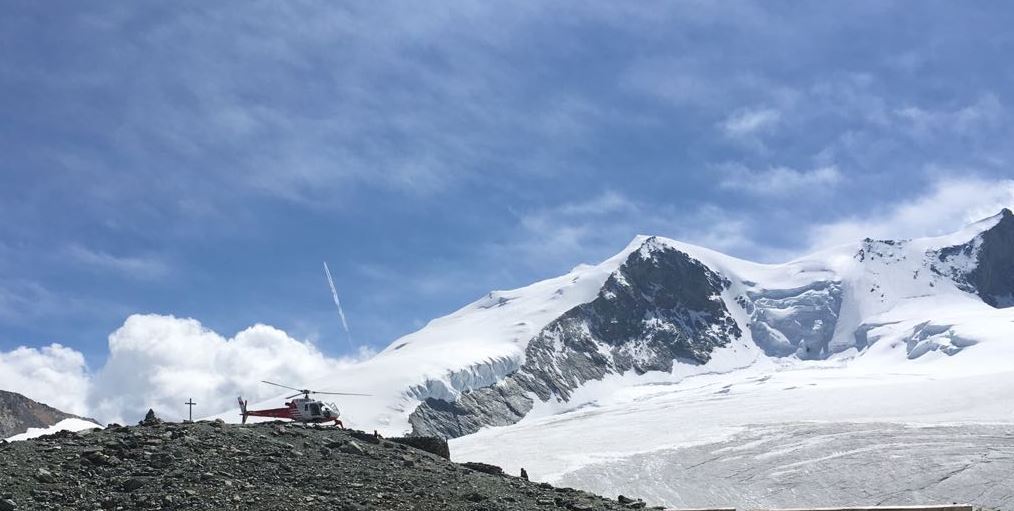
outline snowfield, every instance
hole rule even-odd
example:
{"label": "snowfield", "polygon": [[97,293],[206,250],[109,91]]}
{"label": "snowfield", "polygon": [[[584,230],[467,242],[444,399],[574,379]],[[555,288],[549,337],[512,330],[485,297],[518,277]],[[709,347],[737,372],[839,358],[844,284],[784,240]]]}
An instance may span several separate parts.
{"label": "snowfield", "polygon": [[[693,376],[672,383],[629,376],[599,387],[600,396],[590,396],[569,410],[525,419],[513,426],[489,429],[450,441],[455,461],[480,461],[499,465],[516,475],[523,466],[534,479],[608,495],[635,495],[652,503],[675,507],[790,507],[888,504],[892,505],[963,502],[998,508],[1014,504],[1014,482],[1008,477],[1014,467],[1014,364],[1009,344],[996,339],[965,350],[959,358],[936,353],[915,361],[908,360],[903,344],[882,351],[879,357],[775,364],[766,360],[729,373]],[[1006,337],[1014,340],[1014,331],[1008,317]]]}
{"label": "snowfield", "polygon": [[62,431],[70,431],[75,432],[98,428],[103,428],[99,425],[82,419],[74,418],[61,420],[61,421],[51,426],[44,428],[29,428],[26,432],[7,438],[6,441],[22,441],[56,433]]}
{"label": "snowfield", "polygon": [[[851,361],[805,362],[777,365],[766,362],[728,373],[695,376],[670,384],[658,381],[638,383],[635,376],[614,383],[615,390],[575,406],[572,410],[539,417],[527,418],[512,426],[490,429],[451,441],[452,453],[457,460],[483,461],[498,464],[516,474],[522,466],[537,479],[556,482],[582,467],[607,461],[614,463],[635,454],[723,441],[758,424],[778,424],[805,421],[838,422],[890,422],[913,424],[1014,423],[1014,368],[999,370],[997,362],[968,373],[954,371],[953,361],[941,358],[898,370],[885,370],[884,364]],[[984,353],[983,358],[996,358]]]}

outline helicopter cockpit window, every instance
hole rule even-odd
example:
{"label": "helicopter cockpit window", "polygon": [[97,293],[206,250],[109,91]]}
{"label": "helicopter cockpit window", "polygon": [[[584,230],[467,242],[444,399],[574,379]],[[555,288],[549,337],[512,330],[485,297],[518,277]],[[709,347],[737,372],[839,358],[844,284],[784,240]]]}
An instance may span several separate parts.
{"label": "helicopter cockpit window", "polygon": [[321,415],[321,406],[316,403],[312,403],[314,404],[310,404],[311,414],[315,416],[317,416]]}

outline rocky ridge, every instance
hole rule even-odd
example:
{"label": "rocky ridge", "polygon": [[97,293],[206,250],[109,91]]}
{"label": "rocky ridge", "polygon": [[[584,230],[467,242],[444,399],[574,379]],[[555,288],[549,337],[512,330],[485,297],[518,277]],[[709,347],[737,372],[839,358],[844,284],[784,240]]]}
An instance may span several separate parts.
{"label": "rocky ridge", "polygon": [[0,439],[9,437],[23,433],[30,428],[41,428],[51,426],[62,420],[72,418],[81,418],[77,416],[63,412],[57,409],[30,399],[18,393],[0,390]]}
{"label": "rocky ridge", "polygon": [[277,423],[233,425],[220,422],[164,423],[152,417],[133,427],[112,425],[104,429],[78,433],[65,432],[22,442],[0,443],[0,510],[72,509],[77,510],[190,509],[297,510],[319,508],[339,510],[518,510],[527,509],[614,510],[645,508],[644,502],[631,499],[611,500],[568,488],[558,488],[503,474],[498,467],[481,464],[456,464],[439,455],[406,444],[432,447],[418,438],[388,440],[360,432]]}

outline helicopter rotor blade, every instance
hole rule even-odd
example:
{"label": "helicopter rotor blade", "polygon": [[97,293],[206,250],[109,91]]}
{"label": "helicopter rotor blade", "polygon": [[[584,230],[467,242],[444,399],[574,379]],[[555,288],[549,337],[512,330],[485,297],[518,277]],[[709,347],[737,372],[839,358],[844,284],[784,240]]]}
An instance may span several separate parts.
{"label": "helicopter rotor blade", "polygon": [[303,392],[303,390],[285,385],[279,384],[272,382],[262,380],[262,383],[266,383],[272,385],[297,391]]}
{"label": "helicopter rotor blade", "polygon": [[315,394],[332,395],[359,396],[372,396],[369,394],[338,392],[333,392],[315,391],[307,389],[301,389],[264,380],[260,380],[264,383],[299,392],[284,399],[289,399],[303,395]]}

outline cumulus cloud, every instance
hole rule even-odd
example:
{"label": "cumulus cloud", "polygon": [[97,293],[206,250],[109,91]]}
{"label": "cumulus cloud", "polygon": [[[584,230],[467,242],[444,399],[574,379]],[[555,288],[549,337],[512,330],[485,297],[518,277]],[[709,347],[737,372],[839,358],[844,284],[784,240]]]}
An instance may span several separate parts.
{"label": "cumulus cloud", "polygon": [[[282,390],[259,382],[264,379],[295,386],[333,374],[354,360],[329,358],[308,342],[296,340],[281,330],[259,323],[227,338],[205,327],[197,320],[158,315],[132,315],[109,338],[109,355],[103,367],[94,373],[88,371],[81,353],[58,344],[40,349],[21,347],[0,355],[0,388],[14,391],[72,413],[92,416],[102,421],[123,423],[134,421],[150,407],[166,417],[183,417],[186,413],[185,401],[191,397],[199,404],[195,414],[202,416],[220,413],[234,407],[237,395],[255,402],[277,396]],[[367,350],[358,355],[365,358],[373,354]]]}
{"label": "cumulus cloud", "polygon": [[799,170],[783,166],[773,167],[763,170],[754,170],[741,165],[726,165],[719,170],[725,175],[720,184],[721,188],[740,191],[756,195],[769,196],[781,196],[802,191],[817,192],[826,190],[838,184],[842,179],[842,174],[835,165],[824,166],[808,170]]}
{"label": "cumulus cloud", "polygon": [[9,352],[0,352],[0,389],[19,393],[64,411],[80,415],[88,412],[86,400],[90,387],[90,382],[84,358],[81,353],[73,349],[55,343],[41,348],[19,347]]}
{"label": "cumulus cloud", "polygon": [[973,178],[957,178],[950,177],[937,180],[926,193],[865,217],[853,217],[831,223],[810,227],[809,236],[811,250],[838,244],[852,242],[868,237],[879,238],[906,238],[944,234],[955,231],[967,224],[998,213],[1003,208],[1014,208],[1014,180],[988,180]]}

